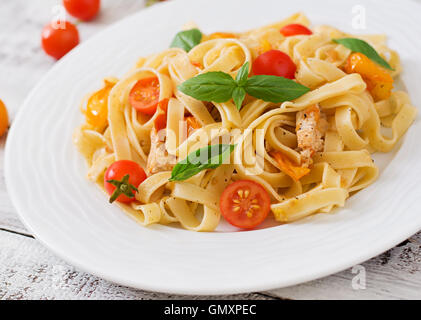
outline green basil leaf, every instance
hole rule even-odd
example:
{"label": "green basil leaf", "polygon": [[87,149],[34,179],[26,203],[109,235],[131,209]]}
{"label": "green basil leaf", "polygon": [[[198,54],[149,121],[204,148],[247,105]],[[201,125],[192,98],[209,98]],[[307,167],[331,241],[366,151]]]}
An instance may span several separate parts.
{"label": "green basil leaf", "polygon": [[244,101],[246,94],[246,92],[244,88],[242,87],[238,87],[233,90],[232,97],[237,108],[239,110],[241,109],[243,101]]}
{"label": "green basil leaf", "polygon": [[202,38],[202,34],[200,30],[196,29],[192,29],[190,30],[182,31],[178,33],[177,33],[170,46],[172,48],[176,47],[179,48],[183,49],[187,52],[188,52],[193,48],[200,43]]}
{"label": "green basil leaf", "polygon": [[236,78],[236,82],[237,82],[239,86],[244,86],[248,78],[249,72],[249,62],[246,62],[241,68],[238,72]]}
{"label": "green basil leaf", "polygon": [[306,93],[310,91],[310,89],[292,80],[281,77],[276,76],[264,75],[257,75],[259,76],[254,76],[248,79],[244,87],[246,92],[252,96],[258,98],[262,100],[271,102],[275,103],[279,103],[287,101],[291,101],[298,98]]}
{"label": "green basil leaf", "polygon": [[210,72],[201,74],[186,81],[179,85],[178,89],[185,94],[190,96],[198,100],[205,101],[210,101],[220,103],[225,102],[231,99],[232,97],[233,90],[237,87],[237,83],[235,81],[230,75],[223,72]]}
{"label": "green basil leaf", "polygon": [[188,179],[192,177],[202,171],[208,169],[214,169],[218,167],[224,163],[228,158],[231,153],[234,149],[235,145],[220,144],[218,145],[213,145],[202,148],[195,151],[188,155],[186,159],[183,160],[176,164],[172,171],[170,181],[183,181]]}
{"label": "green basil leaf", "polygon": [[346,47],[354,52],[358,52],[364,54],[370,59],[377,63],[383,67],[390,70],[394,70],[387,61],[382,58],[372,46],[365,41],[360,39],[352,38],[343,38],[341,39],[333,39],[333,42],[340,44]]}

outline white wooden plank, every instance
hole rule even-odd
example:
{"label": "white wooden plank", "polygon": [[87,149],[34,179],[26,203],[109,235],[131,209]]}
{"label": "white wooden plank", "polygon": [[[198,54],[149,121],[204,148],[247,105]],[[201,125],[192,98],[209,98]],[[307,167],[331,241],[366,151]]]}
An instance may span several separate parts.
{"label": "white wooden plank", "polygon": [[272,298],[264,295],[251,293],[250,294],[215,297],[180,296],[142,291],[117,285],[77,270],[54,256],[34,239],[0,231],[0,299],[117,299],[242,299],[257,299],[268,300]]}
{"label": "white wooden plank", "polygon": [[2,137],[4,138],[0,138],[0,228],[8,229],[24,233],[28,233],[28,232],[19,219],[8,195],[4,179],[4,145],[6,137]]}
{"label": "white wooden plank", "polygon": [[[177,299],[212,299],[265,299],[269,297],[256,294],[212,297],[178,296],[137,290],[116,285],[78,270],[57,258],[35,240],[6,232],[0,230],[0,299]],[[356,276],[350,270],[319,280],[293,287],[266,292],[267,295],[289,299],[421,299],[421,256],[421,236],[417,236],[410,239],[408,243],[363,264],[366,270],[366,289],[356,290],[352,289],[352,278]]]}
{"label": "white wooden plank", "polygon": [[365,289],[359,286],[354,289],[352,284],[355,277],[363,275],[360,273],[353,273],[351,269],[345,271],[326,278],[310,282],[296,286],[272,291],[268,294],[289,299],[421,299],[421,234],[418,234],[405,243],[375,258],[368,261],[362,265],[365,271]]}

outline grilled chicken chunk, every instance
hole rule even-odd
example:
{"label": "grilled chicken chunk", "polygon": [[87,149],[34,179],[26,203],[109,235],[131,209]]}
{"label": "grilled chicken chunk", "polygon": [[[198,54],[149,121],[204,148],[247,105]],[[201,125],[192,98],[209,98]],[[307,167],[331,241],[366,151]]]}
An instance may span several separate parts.
{"label": "grilled chicken chunk", "polygon": [[323,139],[328,127],[328,123],[324,114],[322,114],[318,105],[313,105],[304,110],[297,113],[296,124],[296,131],[298,144],[298,148],[302,157],[302,165],[306,167],[310,166],[313,163],[312,158],[315,153],[323,150],[324,144],[324,139]]}
{"label": "grilled chicken chunk", "polygon": [[165,145],[165,130],[160,130],[158,133],[154,127],[151,131],[151,147],[149,155],[147,161],[147,169],[150,174],[154,174],[158,172],[167,171],[171,171],[176,163],[176,156],[168,154]]}

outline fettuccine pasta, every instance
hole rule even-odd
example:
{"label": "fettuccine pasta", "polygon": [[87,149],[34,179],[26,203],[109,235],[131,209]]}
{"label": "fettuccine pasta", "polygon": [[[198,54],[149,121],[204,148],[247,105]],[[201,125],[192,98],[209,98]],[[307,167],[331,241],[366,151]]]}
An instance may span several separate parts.
{"label": "fettuccine pasta", "polygon": [[[237,189],[230,199],[224,199],[224,193],[236,182],[251,181],[259,185],[268,197],[267,209],[279,223],[290,223],[317,213],[328,213],[339,207],[343,207],[350,196],[372,184],[379,177],[379,171],[372,158],[373,152],[391,152],[415,119],[417,111],[404,91],[393,91],[393,81],[402,71],[398,54],[387,46],[385,36],[352,36],[327,25],[309,29],[310,21],[300,12],[280,22],[241,33],[216,33],[203,36],[189,49],[176,45],[160,53],[140,58],[131,71],[121,78],[106,78],[102,88],[84,99],[80,107],[87,121],[75,131],[74,141],[88,164],[87,178],[109,192],[124,185],[115,202],[142,225],[178,223],[183,228],[194,231],[214,231],[220,223],[221,211],[231,208],[230,216],[223,214],[229,222],[244,221],[261,213],[266,197],[247,189]],[[245,95],[236,100],[236,93],[231,89],[232,99],[212,98],[224,88],[215,87],[214,92],[204,92],[205,87],[194,89],[207,99],[200,100],[187,93],[182,84],[201,75],[224,74],[238,80],[246,66],[250,67],[250,77],[258,74],[258,63],[262,55],[280,52],[289,57],[292,73],[271,75],[290,79],[308,90],[297,98],[279,102],[263,98],[246,84],[237,91]],[[221,164],[204,168],[191,165],[190,171],[182,172],[176,164],[198,150],[216,144],[233,146]],[[128,173],[126,182],[108,178],[110,166],[121,161],[132,161],[146,173],[137,183],[133,182],[133,174]],[[366,41],[391,67],[386,68],[367,56],[333,40],[351,38]],[[291,26],[298,25],[308,31],[290,34]],[[201,35],[191,31],[191,39]],[[251,222],[243,228],[256,227]],[[227,87],[232,82],[227,78]],[[179,179],[181,173],[187,175]],[[233,217],[237,213],[243,217]]]}

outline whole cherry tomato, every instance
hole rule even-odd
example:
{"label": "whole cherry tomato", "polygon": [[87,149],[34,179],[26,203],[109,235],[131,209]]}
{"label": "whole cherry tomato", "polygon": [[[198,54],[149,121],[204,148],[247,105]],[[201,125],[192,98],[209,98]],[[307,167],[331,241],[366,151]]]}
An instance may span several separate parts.
{"label": "whole cherry tomato", "polygon": [[312,31],[303,25],[299,24],[290,24],[281,28],[280,32],[286,37],[298,35],[311,35],[313,34]]}
{"label": "whole cherry tomato", "polygon": [[100,0],[63,0],[64,7],[65,7],[68,13],[77,18],[84,21],[88,21],[94,18],[98,14],[100,7]]}
{"label": "whole cherry tomato", "polygon": [[270,197],[267,191],[259,184],[250,180],[241,180],[233,183],[226,188],[222,194],[220,200],[220,207],[221,213],[229,223],[239,228],[248,229],[254,228],[263,222],[266,218],[270,210]]}
{"label": "whole cherry tomato", "polygon": [[110,166],[108,168],[104,176],[104,185],[105,189],[110,196],[110,204],[116,200],[123,203],[129,203],[135,200],[135,194],[139,185],[147,178],[145,172],[141,166],[135,162],[128,160],[120,160],[115,162]]}
{"label": "whole cherry tomato", "polygon": [[45,52],[56,59],[59,59],[67,53],[77,45],[79,44],[79,34],[77,29],[75,25],[67,21],[61,21],[63,22],[56,21],[58,22],[52,22],[46,26],[44,28],[42,32],[42,46]]}
{"label": "whole cherry tomato", "polygon": [[278,50],[270,50],[258,56],[255,60],[253,64],[253,73],[256,75],[271,75],[278,76],[290,79],[295,79],[296,65],[289,56],[283,52]]}

